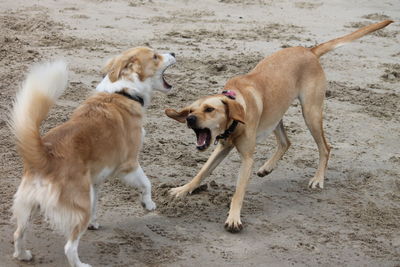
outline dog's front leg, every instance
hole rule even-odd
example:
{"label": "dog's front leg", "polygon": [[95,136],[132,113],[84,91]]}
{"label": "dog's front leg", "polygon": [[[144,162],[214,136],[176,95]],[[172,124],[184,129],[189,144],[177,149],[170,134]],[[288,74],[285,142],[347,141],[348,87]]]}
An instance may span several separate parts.
{"label": "dog's front leg", "polygon": [[152,201],[151,190],[151,184],[149,180],[140,166],[139,165],[136,169],[128,173],[123,177],[123,181],[125,182],[129,185],[133,186],[137,188],[141,191],[142,194],[141,201],[143,207],[148,210],[153,210],[156,208],[156,204]]}
{"label": "dog's front leg", "polygon": [[228,217],[225,223],[225,229],[228,231],[233,233],[241,231],[243,227],[241,221],[240,217],[242,205],[248,182],[250,177],[253,164],[253,156],[255,148],[255,138],[248,138],[244,137],[240,139],[236,146],[241,156],[242,160],[235,192],[232,198]]}
{"label": "dog's front leg", "polygon": [[97,204],[98,192],[98,187],[97,185],[93,185],[91,188],[91,217],[90,222],[88,228],[90,230],[98,230],[100,226],[98,222],[97,221],[96,208]]}
{"label": "dog's front leg", "polygon": [[170,189],[170,194],[177,197],[181,197],[186,195],[186,194],[190,193],[200,185],[201,181],[209,175],[219,164],[229,153],[232,150],[233,146],[232,144],[222,144],[220,142],[209,158],[198,174],[188,183],[183,186],[178,187]]}

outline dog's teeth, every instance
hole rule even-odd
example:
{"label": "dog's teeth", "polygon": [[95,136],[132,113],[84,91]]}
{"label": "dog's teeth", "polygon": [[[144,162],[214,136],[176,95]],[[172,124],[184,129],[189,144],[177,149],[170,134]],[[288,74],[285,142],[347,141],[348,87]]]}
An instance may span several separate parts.
{"label": "dog's teeth", "polygon": [[198,137],[197,145],[200,146],[201,146],[205,145],[207,138],[207,134],[205,133],[200,133]]}

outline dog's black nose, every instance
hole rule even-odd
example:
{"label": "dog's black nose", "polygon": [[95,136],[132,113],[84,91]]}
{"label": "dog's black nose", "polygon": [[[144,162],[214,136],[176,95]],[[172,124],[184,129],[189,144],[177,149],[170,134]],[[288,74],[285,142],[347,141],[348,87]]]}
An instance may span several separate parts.
{"label": "dog's black nose", "polygon": [[172,55],[175,59],[175,53],[171,52],[170,55]]}
{"label": "dog's black nose", "polygon": [[194,127],[196,123],[197,120],[196,116],[192,115],[191,115],[187,117],[186,120],[189,127]]}

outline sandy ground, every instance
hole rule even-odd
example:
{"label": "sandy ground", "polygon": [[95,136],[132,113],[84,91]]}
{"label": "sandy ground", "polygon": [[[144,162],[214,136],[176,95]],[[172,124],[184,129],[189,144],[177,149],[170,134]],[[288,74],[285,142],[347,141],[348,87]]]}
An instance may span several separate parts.
{"label": "sandy ground", "polygon": [[71,71],[69,87],[43,125],[44,131],[66,120],[73,109],[88,96],[101,79],[99,71],[106,59],[130,47],[147,44],[162,52],[177,53],[178,64],[168,71],[168,78],[176,87],[170,95],[156,94],[148,113],[145,126],[147,133],[141,159],[142,165],[152,181],[158,209],[151,213],[144,212],[137,200],[138,192],[112,178],[103,185],[99,207],[101,230],[85,232],[80,245],[81,260],[96,266],[250,266],[254,265],[273,266],[400,266],[400,260],[400,82],[400,23],[394,23],[387,28],[328,54],[321,59],[329,80],[324,122],[327,138],[333,147],[323,190],[309,190],[306,185],[316,170],[318,158],[317,148],[303,121],[298,103],[293,104],[284,119],[292,146],[273,173],[263,178],[256,177],[255,172],[275,150],[275,141],[272,135],[261,142],[257,149],[254,169],[241,216],[246,228],[239,234],[230,234],[223,229],[239,166],[239,156],[235,151],[207,180],[208,186],[183,200],[172,200],[167,193],[168,188],[187,182],[196,174],[211,152],[200,153],[196,151],[192,131],[165,116],[163,110],[168,107],[179,108],[203,95],[219,92],[228,78],[248,71],[263,57],[285,47],[301,45],[309,46],[338,37],[364,25],[388,18],[400,21],[400,6],[397,0],[377,1],[358,0],[318,1],[227,0],[183,1],[109,1],[81,0],[61,1],[45,0],[41,1],[3,0],[0,11],[0,101],[1,107],[0,196],[0,266],[67,266],[63,252],[64,240],[39,218],[34,219],[26,242],[35,255],[33,263],[20,263],[12,259],[12,234],[14,227],[10,221],[12,197],[20,180],[22,166],[4,120],[12,99],[28,68],[35,62],[62,57],[69,62]]}

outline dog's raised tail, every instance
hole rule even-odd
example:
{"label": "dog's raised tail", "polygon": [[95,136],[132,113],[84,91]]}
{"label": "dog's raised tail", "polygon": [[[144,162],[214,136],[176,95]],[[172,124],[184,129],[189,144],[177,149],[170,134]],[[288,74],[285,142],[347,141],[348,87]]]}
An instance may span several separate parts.
{"label": "dog's raised tail", "polygon": [[375,31],[381,29],[385,27],[393,22],[392,20],[386,20],[381,22],[369,25],[362,28],[350,34],[332,40],[321,44],[311,48],[311,51],[318,57],[319,57],[332,50],[347,43],[351,42],[362,37],[363,36]]}
{"label": "dog's raised tail", "polygon": [[40,125],[57,99],[64,91],[67,85],[68,77],[67,64],[63,61],[55,61],[55,62],[39,65],[33,68],[27,77],[22,87],[16,96],[10,117],[8,122],[11,130],[15,136],[17,148],[24,161],[28,168],[37,168],[44,169],[49,163],[49,157],[40,135]]}

